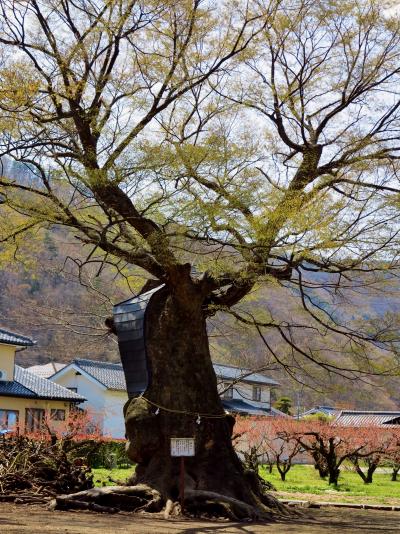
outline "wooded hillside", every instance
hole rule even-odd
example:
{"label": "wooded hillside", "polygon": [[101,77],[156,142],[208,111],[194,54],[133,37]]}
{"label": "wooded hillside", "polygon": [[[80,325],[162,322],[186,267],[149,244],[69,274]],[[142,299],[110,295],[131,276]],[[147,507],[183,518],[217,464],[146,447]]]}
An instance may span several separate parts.
{"label": "wooded hillside", "polygon": [[[52,361],[67,362],[76,357],[113,361],[120,360],[115,337],[108,334],[104,324],[105,318],[111,314],[112,304],[127,298],[142,285],[144,279],[129,271],[118,276],[105,264],[99,273],[99,264],[86,265],[79,276],[79,266],[85,256],[85,251],[72,234],[59,230],[52,230],[33,237],[30,250],[17,251],[15,257],[21,259],[11,267],[3,264],[0,273],[0,322],[2,326],[32,336],[37,342],[36,346],[17,355],[18,364],[25,366]],[[314,403],[332,404],[349,408],[396,409],[400,406],[400,377],[366,377],[364,381],[351,382],[311,366],[299,376],[310,388],[297,383],[272,361],[269,350],[255,328],[240,323],[232,315],[224,319],[218,314],[209,320],[212,352],[215,361],[263,369],[281,383],[282,387],[275,391],[275,396],[286,395],[293,399],[294,411],[298,401],[301,408]],[[367,280],[361,280],[358,289],[329,294],[320,289],[320,275],[312,274],[308,286],[309,297],[329,314],[344,316],[355,325],[370,323],[375,327],[388,328],[392,334],[399,329],[400,305],[400,283],[390,277],[385,284],[376,284],[372,276]],[[313,325],[310,316],[299,307],[297,295],[282,284],[276,284],[267,296],[264,290],[255,290],[238,309],[243,314],[272,317],[277,321],[284,321],[289,309],[294,323]],[[332,332],[321,335],[312,329],[299,328],[298,337],[328,359],[345,362],[351,357],[355,347],[341,346],[340,341]],[[266,340],[270,348],[281,358],[293,364],[296,355],[289,354],[286,346],[275,333]],[[381,359],[387,358],[386,353],[382,351]]]}

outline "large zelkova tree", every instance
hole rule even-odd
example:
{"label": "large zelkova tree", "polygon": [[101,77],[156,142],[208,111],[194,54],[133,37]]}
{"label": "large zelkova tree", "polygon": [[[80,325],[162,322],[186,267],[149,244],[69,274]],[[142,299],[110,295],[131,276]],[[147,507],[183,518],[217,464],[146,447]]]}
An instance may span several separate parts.
{"label": "large zelkova tree", "polygon": [[[231,446],[232,418],[223,411],[211,362],[206,326],[208,316],[229,310],[237,320],[255,327],[278,364],[282,359],[269,343],[269,332],[276,334],[288,345],[294,367],[313,363],[329,372],[354,377],[366,372],[388,372],[393,362],[375,362],[367,344],[384,349],[395,341],[390,329],[356,328],[310,294],[310,272],[320,288],[336,293],[362,284],[363,275],[388,274],[398,261],[398,196],[400,41],[399,20],[374,0],[334,1],[283,0],[216,3],[197,0],[155,2],[128,0],[2,0],[0,30],[1,55],[0,88],[1,123],[0,154],[29,166],[31,178],[20,181],[7,174],[0,179],[2,241],[6,245],[38,227],[60,225],[71,228],[84,247],[90,247],[88,258],[115,264],[121,271],[130,265],[162,286],[147,321],[148,357],[153,379],[142,397],[131,400],[125,409],[129,457],[138,464],[132,488],[115,497],[126,507],[129,490],[142,507],[158,510],[176,500],[179,489],[179,462],[170,458],[169,437],[196,437],[196,456],[186,462],[186,506],[191,510],[211,508],[230,517],[266,517],[278,504],[263,492],[257,479],[244,471]],[[242,313],[235,306],[261,285],[271,289],[277,282],[291,288],[312,320],[312,326],[274,320],[270,313]],[[300,344],[297,333],[309,328],[323,336],[330,330],[355,349],[348,366]],[[112,490],[98,491],[97,497],[111,503]]]}

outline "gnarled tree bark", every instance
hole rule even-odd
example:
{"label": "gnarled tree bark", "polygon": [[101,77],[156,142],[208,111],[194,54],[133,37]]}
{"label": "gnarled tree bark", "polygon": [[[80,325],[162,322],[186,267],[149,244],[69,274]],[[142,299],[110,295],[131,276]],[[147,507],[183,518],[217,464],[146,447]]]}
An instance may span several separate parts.
{"label": "gnarled tree bark", "polygon": [[[217,382],[210,355],[206,324],[206,314],[203,308],[203,298],[193,283],[190,291],[174,292],[166,286],[155,293],[151,299],[146,312],[145,328],[148,364],[150,376],[149,386],[143,395],[130,399],[125,406],[125,415],[128,457],[137,464],[135,473],[130,480],[131,490],[121,498],[110,495],[121,494],[120,488],[116,487],[114,492],[108,488],[105,495],[100,489],[70,497],[72,503],[88,501],[103,506],[117,507],[120,501],[123,509],[160,511],[164,507],[168,515],[175,508],[170,503],[177,503],[179,494],[180,459],[170,455],[170,437],[195,437],[196,455],[185,459],[185,510],[191,514],[207,514],[227,517],[233,520],[267,519],[277,514],[287,514],[286,509],[273,497],[265,493],[256,474],[246,470],[233,448],[231,440],[234,418],[224,411],[217,389]],[[143,502],[143,487],[148,489],[148,508]],[[65,508],[67,503],[64,497],[59,505]],[[140,490],[137,496],[135,488]]]}
{"label": "gnarled tree bark", "polygon": [[204,500],[204,492],[212,492],[254,507],[262,513],[271,508],[282,509],[272,498],[265,496],[253,477],[248,475],[233,448],[231,438],[234,421],[233,417],[225,413],[217,390],[217,383],[210,355],[202,297],[198,291],[186,292],[181,295],[172,293],[166,286],[152,297],[147,311],[145,325],[148,363],[150,372],[150,384],[144,396],[130,400],[127,404],[125,412],[129,458],[137,464],[136,472],[131,482],[149,485],[159,491],[164,499],[177,500],[179,493],[179,459],[170,456],[170,437],[195,437],[196,456],[185,460],[185,486],[190,493],[189,500]]}

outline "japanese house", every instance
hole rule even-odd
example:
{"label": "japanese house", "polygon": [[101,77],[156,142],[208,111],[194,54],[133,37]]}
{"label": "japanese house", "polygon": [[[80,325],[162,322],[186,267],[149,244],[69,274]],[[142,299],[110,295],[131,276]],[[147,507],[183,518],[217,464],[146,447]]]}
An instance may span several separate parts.
{"label": "japanese house", "polygon": [[[85,359],[76,359],[51,376],[51,380],[85,397],[87,401],[82,405],[95,420],[104,435],[116,438],[123,438],[125,434],[125,429],[123,417],[123,407],[128,398],[124,371],[121,363],[102,362]],[[259,373],[254,373],[249,370],[228,365],[214,364],[214,368],[218,381],[218,386],[224,407],[227,411],[249,415],[261,415],[270,416],[283,415],[279,411],[271,407],[270,396],[271,388],[277,386],[277,382]]]}
{"label": "japanese house", "polygon": [[42,429],[44,421],[50,421],[55,428],[68,418],[70,409],[85,400],[83,396],[35,374],[15,364],[15,353],[33,345],[33,341],[27,337],[0,328],[0,432],[4,433],[16,430],[23,432],[34,432]]}

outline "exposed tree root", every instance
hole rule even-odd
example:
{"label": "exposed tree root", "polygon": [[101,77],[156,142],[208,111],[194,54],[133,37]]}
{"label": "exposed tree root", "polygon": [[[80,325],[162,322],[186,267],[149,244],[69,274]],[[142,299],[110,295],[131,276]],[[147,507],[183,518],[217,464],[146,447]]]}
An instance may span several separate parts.
{"label": "exposed tree root", "polygon": [[173,512],[175,503],[170,499],[168,499],[164,510],[164,518],[166,519],[170,518],[169,517],[172,513]]}
{"label": "exposed tree root", "polygon": [[167,519],[171,516],[179,517],[180,516],[184,515],[182,511],[181,503],[176,501],[175,502],[170,499],[168,499],[166,505],[164,509],[164,518]]}
{"label": "exposed tree root", "polygon": [[112,507],[99,505],[95,503],[77,500],[71,500],[63,496],[59,496],[51,502],[49,507],[50,509],[69,510],[88,510],[97,512],[102,513],[107,513],[112,514],[117,513],[121,510]]}
{"label": "exposed tree root", "polygon": [[[134,486],[112,486],[100,488],[94,488],[69,495],[58,496],[51,504],[51,509],[80,509],[108,513],[116,513],[120,511],[133,512],[159,512],[164,511],[164,519],[181,514],[181,504],[170,499],[164,499],[160,492],[144,484]],[[187,489],[185,493],[184,511],[191,516],[223,517],[235,521],[268,521],[277,516],[289,515],[290,513],[287,508],[274,498],[264,493],[254,497],[254,504],[249,504],[235,498],[211,491]]]}
{"label": "exposed tree root", "polygon": [[242,501],[216,493],[208,491],[194,490],[188,490],[185,495],[185,510],[196,515],[201,512],[215,516],[222,516],[235,521],[271,520],[273,514],[262,507],[258,508],[247,504]]}
{"label": "exposed tree root", "polygon": [[138,511],[154,512],[158,512],[162,510],[164,502],[159,492],[145,485],[139,485],[135,486],[112,486],[100,488],[95,488],[69,495],[57,496],[50,506],[55,509],[88,509],[103,512],[110,512],[114,513],[119,511],[140,512]]}

